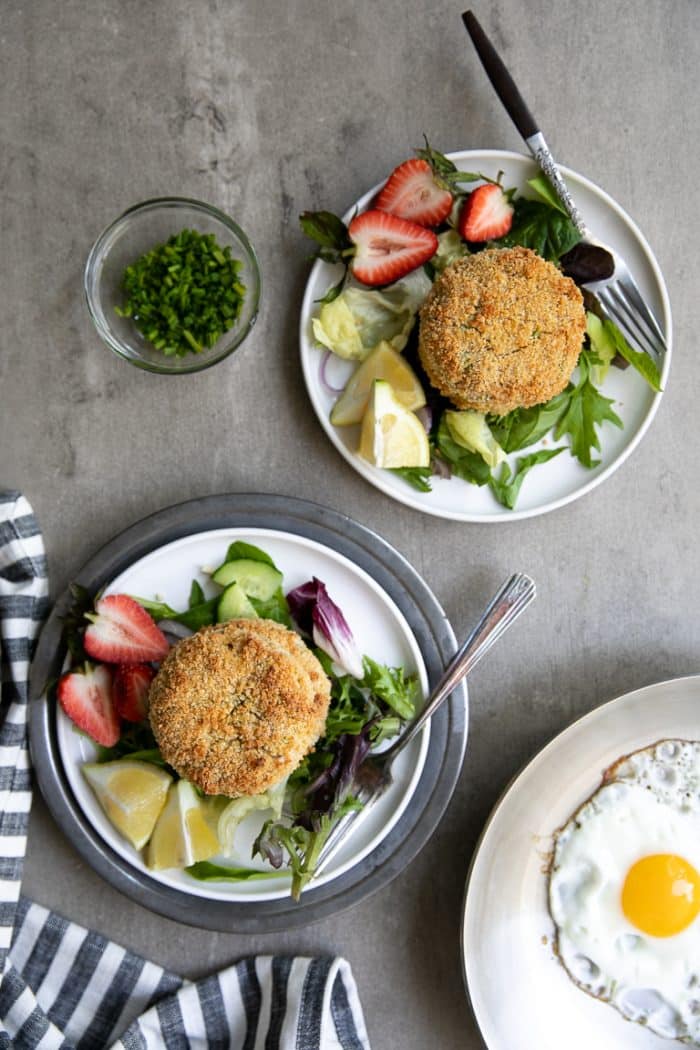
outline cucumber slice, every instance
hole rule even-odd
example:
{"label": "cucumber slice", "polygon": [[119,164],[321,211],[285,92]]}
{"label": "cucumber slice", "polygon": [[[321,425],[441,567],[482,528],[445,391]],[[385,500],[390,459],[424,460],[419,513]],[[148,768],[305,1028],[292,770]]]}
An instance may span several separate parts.
{"label": "cucumber slice", "polygon": [[283,578],[282,573],[272,566],[263,562],[246,559],[237,559],[230,562],[226,562],[215,571],[212,577],[213,581],[222,586],[226,587],[235,582],[239,584],[245,594],[260,600],[267,601],[272,597],[281,585]]}
{"label": "cucumber slice", "polygon": [[258,615],[242,587],[234,581],[225,589],[219,600],[217,608],[217,622],[222,623],[233,619],[250,618],[257,618]]}

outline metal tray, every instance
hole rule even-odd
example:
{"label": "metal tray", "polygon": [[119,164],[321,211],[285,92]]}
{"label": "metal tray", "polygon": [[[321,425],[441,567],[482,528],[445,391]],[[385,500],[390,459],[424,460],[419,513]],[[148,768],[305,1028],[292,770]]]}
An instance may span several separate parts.
{"label": "metal tray", "polygon": [[[467,739],[468,701],[466,683],[459,687],[432,720],[429,749],[423,771],[408,808],[391,832],[370,855],[329,883],[306,891],[298,904],[290,899],[244,903],[205,899],[162,885],[133,867],[106,844],[84,816],[68,784],[57,743],[55,704],[47,702],[43,694],[46,681],[60,673],[64,652],[61,642],[61,620],[72,602],[69,590],[59,596],[42,632],[32,667],[29,720],[31,754],[38,783],[50,812],[83,859],[115,888],[150,910],[183,923],[222,932],[261,933],[301,927],[347,909],[388,884],[409,864],[431,836],[449,802],[461,769]],[[224,527],[272,528],[309,538],[338,552],[364,569],[389,594],[407,620],[421,650],[431,687],[456,648],[455,635],[437,599],[412,566],[380,536],[343,514],[308,501],[277,495],[239,493],[213,496],[172,506],[145,518],[115,537],[92,557],[74,580],[93,594],[137,560],[162,545],[191,534]]]}

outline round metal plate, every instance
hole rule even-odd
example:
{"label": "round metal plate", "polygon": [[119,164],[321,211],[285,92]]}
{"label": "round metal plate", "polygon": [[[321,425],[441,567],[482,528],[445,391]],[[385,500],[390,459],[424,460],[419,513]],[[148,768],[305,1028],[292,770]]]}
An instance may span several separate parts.
{"label": "round metal plate", "polygon": [[[298,904],[290,899],[245,903],[203,899],[163,885],[132,867],[103,841],[83,814],[68,784],[58,748],[55,708],[43,695],[45,682],[60,673],[64,652],[61,642],[61,621],[72,601],[69,590],[60,595],[42,632],[31,672],[30,747],[38,784],[54,818],[87,863],[118,890],[145,907],[176,921],[223,932],[262,933],[304,926],[355,905],[396,877],[427,842],[448,804],[460,771],[467,740],[468,704],[466,685],[459,687],[431,721],[430,743],[425,765],[407,811],[378,847],[349,871],[326,884],[306,891]],[[135,561],[162,545],[188,535],[224,527],[271,528],[306,537],[335,550],[365,570],[387,592],[405,616],[421,651],[432,687],[456,648],[455,634],[435,596],[410,564],[378,535],[345,515],[308,501],[283,496],[243,493],[208,497],[169,507],[131,526],[99,550],[78,573],[75,581],[93,594]]]}

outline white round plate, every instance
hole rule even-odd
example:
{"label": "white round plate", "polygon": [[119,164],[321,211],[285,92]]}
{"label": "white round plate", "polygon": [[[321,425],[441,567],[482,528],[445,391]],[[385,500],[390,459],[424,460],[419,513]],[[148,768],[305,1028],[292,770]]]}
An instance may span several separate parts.
{"label": "white round plate", "polygon": [[[533,470],[524,481],[514,512],[498,503],[487,486],[479,487],[457,478],[431,478],[432,493],[419,493],[397,475],[371,466],[357,454],[359,427],[332,427],[329,417],[335,398],[321,382],[320,369],[324,351],[313,339],[311,320],[319,308],[318,301],[341,276],[341,269],[317,260],[312,268],[302,305],[300,331],[302,369],[310,399],[321,424],[333,444],[356,471],[385,494],[413,508],[442,518],[471,522],[511,521],[538,515],[561,507],[593,489],[619,467],[640,441],[657,410],[660,399],[634,369],[610,369],[601,391],[615,402],[613,407],[624,423],[623,430],[606,424],[599,431],[601,446],[600,465],[588,471],[566,452]],[[573,196],[591,231],[624,257],[665,333],[668,349],[662,368],[662,389],[667,381],[671,354],[671,310],[663,276],[644,236],[623,209],[593,182],[568,169],[562,168]],[[516,187],[523,196],[533,196],[526,182],[540,171],[534,161],[520,154],[495,150],[455,152],[449,155],[460,170],[481,172],[494,178],[502,170],[504,187]],[[334,357],[331,372],[333,386],[343,386],[356,365]],[[381,186],[376,186],[359,199],[344,217],[347,222],[356,210],[365,210]],[[528,453],[546,446],[546,440],[528,449]]]}
{"label": "white round plate", "polygon": [[[422,696],[427,694],[427,677],[420,651],[404,616],[390,598],[365,572],[342,555],[317,542],[298,535],[269,529],[225,528],[188,536],[160,547],[134,563],[105,587],[105,593],[126,593],[140,597],[162,600],[176,609],[186,609],[192,579],[197,579],[207,594],[214,592],[203,568],[214,568],[223,561],[229,544],[238,539],[251,543],[268,553],[283,574],[285,593],[317,575],[344,613],[361,651],[377,661],[418,674]],[[111,825],[81,773],[82,764],[95,758],[96,748],[59,709],[57,716],[58,748],[68,781],[83,813],[105,842],[134,868],[166,886],[212,900],[248,902],[288,898],[291,882],[287,876],[238,882],[201,882],[180,871],[150,872],[141,856]],[[320,886],[340,876],[374,850],[400,819],[419,780],[429,744],[429,725],[397,761],[392,785],[367,814],[359,819],[348,840],[314,884]],[[236,832],[236,855],[212,860],[224,864],[273,872],[263,860],[251,861],[251,846],[264,820],[272,814],[262,812],[248,817]]]}
{"label": "white round plate", "polygon": [[682,1044],[656,1036],[639,1025],[624,1020],[614,1008],[587,995],[571,982],[551,949],[554,929],[547,907],[547,865],[554,833],[600,784],[602,772],[619,757],[664,738],[700,739],[700,675],[662,682],[625,695],[599,707],[561,733],[535,757],[511,785],[489,819],[473,861],[465,901],[462,938],[464,972],[473,1011],[489,1050],[592,1050],[666,1050]]}

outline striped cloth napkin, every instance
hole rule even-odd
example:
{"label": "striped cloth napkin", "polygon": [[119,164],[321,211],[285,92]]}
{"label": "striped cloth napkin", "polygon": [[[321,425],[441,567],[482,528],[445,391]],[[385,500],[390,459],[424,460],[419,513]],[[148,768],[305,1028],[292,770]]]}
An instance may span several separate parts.
{"label": "striped cloth napkin", "polygon": [[215,1050],[370,1050],[351,967],[343,958],[266,956],[245,959],[208,978],[193,983],[22,897],[20,890],[32,789],[27,734],[28,672],[33,643],[48,606],[47,570],[42,538],[28,502],[17,492],[0,492],[0,651],[2,658],[2,703],[0,709],[0,1019],[0,1050],[73,1050],[151,1050],[157,1048]]}

